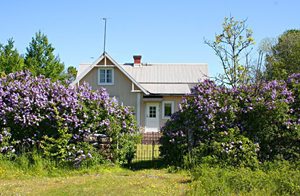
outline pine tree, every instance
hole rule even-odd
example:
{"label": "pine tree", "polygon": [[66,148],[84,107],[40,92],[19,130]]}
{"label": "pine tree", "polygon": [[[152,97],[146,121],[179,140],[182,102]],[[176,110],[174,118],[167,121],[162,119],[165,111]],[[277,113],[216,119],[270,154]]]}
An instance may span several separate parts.
{"label": "pine tree", "polygon": [[7,74],[22,70],[24,65],[24,60],[22,56],[18,53],[17,49],[14,48],[14,42],[12,38],[8,40],[6,45],[4,45],[0,44],[0,73],[5,74]]}
{"label": "pine tree", "polygon": [[52,46],[49,42],[47,36],[43,34],[39,31],[39,32],[35,34],[35,37],[33,37],[31,43],[30,43],[28,48],[26,48],[27,51],[25,55],[25,68],[29,70],[34,74],[32,75],[43,75],[48,78],[50,78],[55,81],[56,80],[60,79],[60,77],[64,70],[64,64],[60,62],[60,61],[59,57],[54,55],[53,53],[55,49]]}

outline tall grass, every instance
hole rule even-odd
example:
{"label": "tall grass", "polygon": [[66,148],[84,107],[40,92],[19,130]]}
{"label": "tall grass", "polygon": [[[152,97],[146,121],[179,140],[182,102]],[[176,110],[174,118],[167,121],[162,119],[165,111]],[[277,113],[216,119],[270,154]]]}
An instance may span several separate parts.
{"label": "tall grass", "polygon": [[[188,195],[300,195],[300,162],[291,164],[287,162],[276,162],[272,163],[264,163],[259,169],[253,170],[246,168],[222,168],[217,166],[199,165],[190,171],[192,181],[189,184]],[[31,177],[56,177],[81,176],[84,174],[99,174],[108,173],[117,178],[121,176],[133,175],[135,172],[115,165],[113,166],[108,164],[88,165],[83,165],[78,168],[73,167],[75,166],[59,164],[53,161],[43,158],[37,153],[32,153],[30,154],[24,154],[17,157],[12,160],[9,160],[5,157],[0,156],[0,179],[34,179]]]}
{"label": "tall grass", "polygon": [[248,168],[225,168],[202,166],[195,168],[191,173],[193,177],[193,182],[191,186],[191,190],[190,195],[300,195],[300,172],[299,167],[285,162],[286,163],[269,163],[256,170],[252,170]]}
{"label": "tall grass", "polygon": [[45,176],[49,175],[48,171],[54,171],[55,167],[55,163],[48,160],[42,158],[37,154],[31,154],[29,157],[29,154],[22,154],[22,155],[15,157],[11,160],[4,157],[0,155],[0,177],[3,178],[16,178],[28,176],[37,176],[41,175]]}
{"label": "tall grass", "polygon": [[23,178],[27,178],[35,176],[44,177],[54,177],[71,176],[75,175],[96,173],[111,172],[126,172],[125,169],[111,163],[99,164],[83,164],[79,167],[74,167],[74,165],[64,164],[56,162],[52,160],[46,159],[37,153],[25,153],[19,156],[18,156],[11,160],[4,157],[0,155],[0,179],[10,179]]}

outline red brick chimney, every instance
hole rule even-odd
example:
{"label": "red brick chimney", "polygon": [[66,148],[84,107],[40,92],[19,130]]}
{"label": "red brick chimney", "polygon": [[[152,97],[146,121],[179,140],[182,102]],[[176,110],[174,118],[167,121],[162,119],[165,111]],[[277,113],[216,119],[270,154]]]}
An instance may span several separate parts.
{"label": "red brick chimney", "polygon": [[134,66],[140,66],[141,64],[141,60],[142,56],[140,55],[135,55],[133,56],[134,62]]}

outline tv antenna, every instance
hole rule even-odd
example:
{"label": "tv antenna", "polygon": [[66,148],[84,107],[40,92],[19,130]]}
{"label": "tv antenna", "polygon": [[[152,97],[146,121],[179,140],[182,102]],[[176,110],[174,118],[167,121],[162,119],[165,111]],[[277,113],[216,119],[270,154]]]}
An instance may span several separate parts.
{"label": "tv antenna", "polygon": [[102,18],[104,21],[104,46],[103,53],[107,52],[106,51],[106,31],[107,19],[109,18]]}

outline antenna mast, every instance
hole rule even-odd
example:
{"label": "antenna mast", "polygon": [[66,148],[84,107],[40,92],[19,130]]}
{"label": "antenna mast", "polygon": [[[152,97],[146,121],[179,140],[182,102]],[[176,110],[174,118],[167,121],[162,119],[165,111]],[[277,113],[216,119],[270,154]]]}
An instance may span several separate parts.
{"label": "antenna mast", "polygon": [[104,46],[103,53],[107,52],[106,51],[106,30],[107,18],[102,18],[104,21]]}

